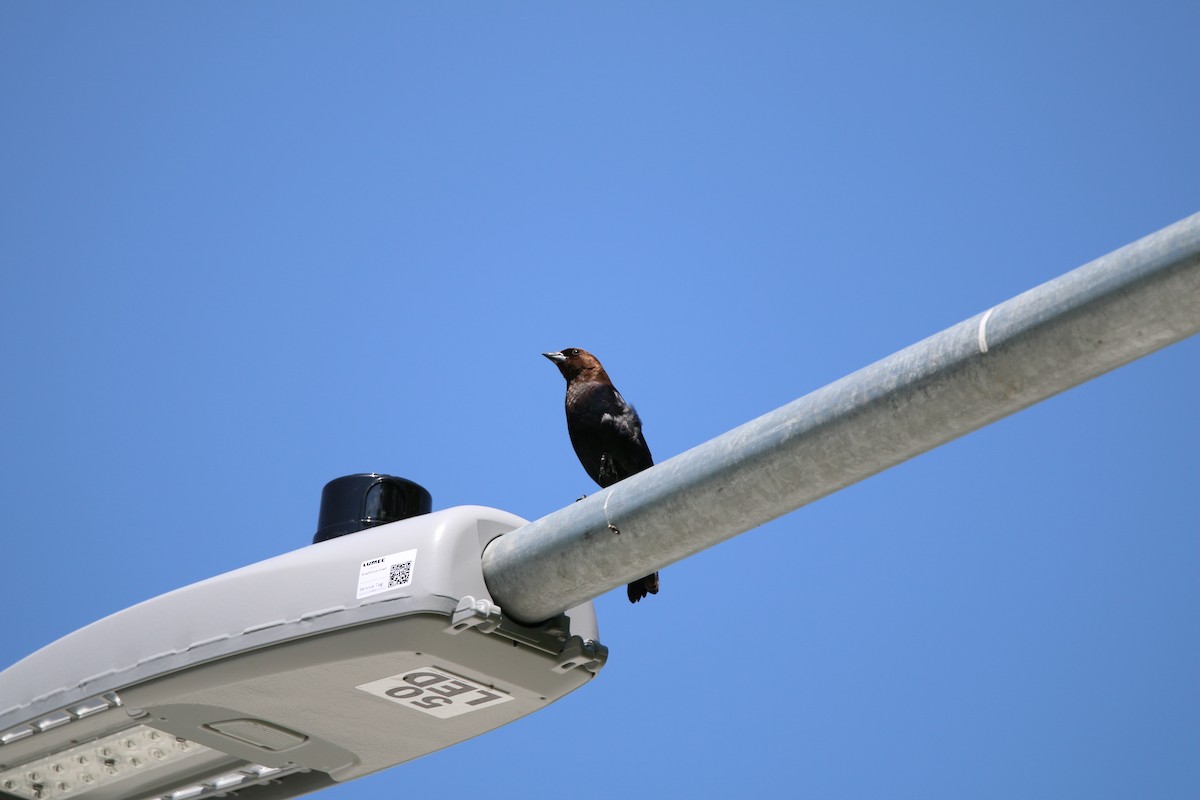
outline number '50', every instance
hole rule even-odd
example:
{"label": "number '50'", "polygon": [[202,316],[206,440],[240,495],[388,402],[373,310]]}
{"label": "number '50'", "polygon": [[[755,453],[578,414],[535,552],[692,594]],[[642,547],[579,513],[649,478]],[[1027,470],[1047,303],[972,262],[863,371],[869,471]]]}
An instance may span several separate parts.
{"label": "number '50'", "polygon": [[[389,689],[384,693],[394,698],[404,700],[417,697],[423,693],[423,689],[412,686],[402,686]],[[434,695],[411,701],[411,705],[427,709],[450,704],[452,702],[448,697]]]}

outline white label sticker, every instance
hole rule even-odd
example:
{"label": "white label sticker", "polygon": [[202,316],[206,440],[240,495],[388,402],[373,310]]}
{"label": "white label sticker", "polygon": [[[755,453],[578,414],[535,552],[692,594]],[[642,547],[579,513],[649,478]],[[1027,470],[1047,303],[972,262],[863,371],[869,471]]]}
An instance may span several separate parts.
{"label": "white label sticker", "polygon": [[513,699],[511,695],[455,675],[439,668],[425,667],[361,685],[356,688],[391,701],[443,719],[495,706]]}
{"label": "white label sticker", "polygon": [[414,549],[372,559],[362,562],[358,579],[357,598],[361,599],[375,594],[406,586],[412,582],[417,551]]}

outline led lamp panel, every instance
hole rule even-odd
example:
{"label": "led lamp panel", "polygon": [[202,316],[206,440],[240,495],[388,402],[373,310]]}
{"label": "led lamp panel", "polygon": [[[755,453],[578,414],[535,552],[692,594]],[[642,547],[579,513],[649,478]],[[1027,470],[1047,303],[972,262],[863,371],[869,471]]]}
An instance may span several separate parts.
{"label": "led lamp panel", "polygon": [[488,595],[479,565],[488,541],[525,523],[518,517],[491,509],[463,506],[332,539],[177,590],[110,616],[59,640],[0,673],[0,800],[179,800],[227,796],[260,800],[295,797],[398,764],[495,728],[541,708],[591,680],[606,661],[590,602],[533,628],[508,620]]}
{"label": "led lamp panel", "polygon": [[0,773],[0,789],[19,797],[31,800],[51,800],[64,797],[91,797],[114,794],[110,789],[123,785],[122,791],[130,786],[133,779],[168,770],[178,773],[185,764],[190,768],[213,760],[214,751],[197,744],[142,725],[136,725],[123,731],[36,759]]}

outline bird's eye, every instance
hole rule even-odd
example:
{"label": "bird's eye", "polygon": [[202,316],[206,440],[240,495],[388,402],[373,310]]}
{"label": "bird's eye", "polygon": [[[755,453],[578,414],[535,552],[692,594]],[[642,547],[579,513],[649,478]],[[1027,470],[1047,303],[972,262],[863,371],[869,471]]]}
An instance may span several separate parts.
{"label": "bird's eye", "polygon": [[570,348],[567,352],[568,355],[573,357],[578,355],[581,351],[577,348]]}

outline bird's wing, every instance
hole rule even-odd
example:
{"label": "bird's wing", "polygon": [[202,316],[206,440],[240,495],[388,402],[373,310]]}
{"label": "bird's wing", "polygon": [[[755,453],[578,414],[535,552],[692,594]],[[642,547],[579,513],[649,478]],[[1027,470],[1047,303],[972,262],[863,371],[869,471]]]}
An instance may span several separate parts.
{"label": "bird's wing", "polygon": [[611,435],[604,437],[611,450],[611,455],[617,462],[623,477],[653,466],[653,459],[644,438],[640,418],[635,410],[614,387],[612,391],[612,407],[601,414],[601,426],[611,431]]}
{"label": "bird's wing", "polygon": [[608,407],[601,415],[601,424],[613,427],[619,435],[632,439],[641,439],[641,423],[636,411],[614,387]]}

